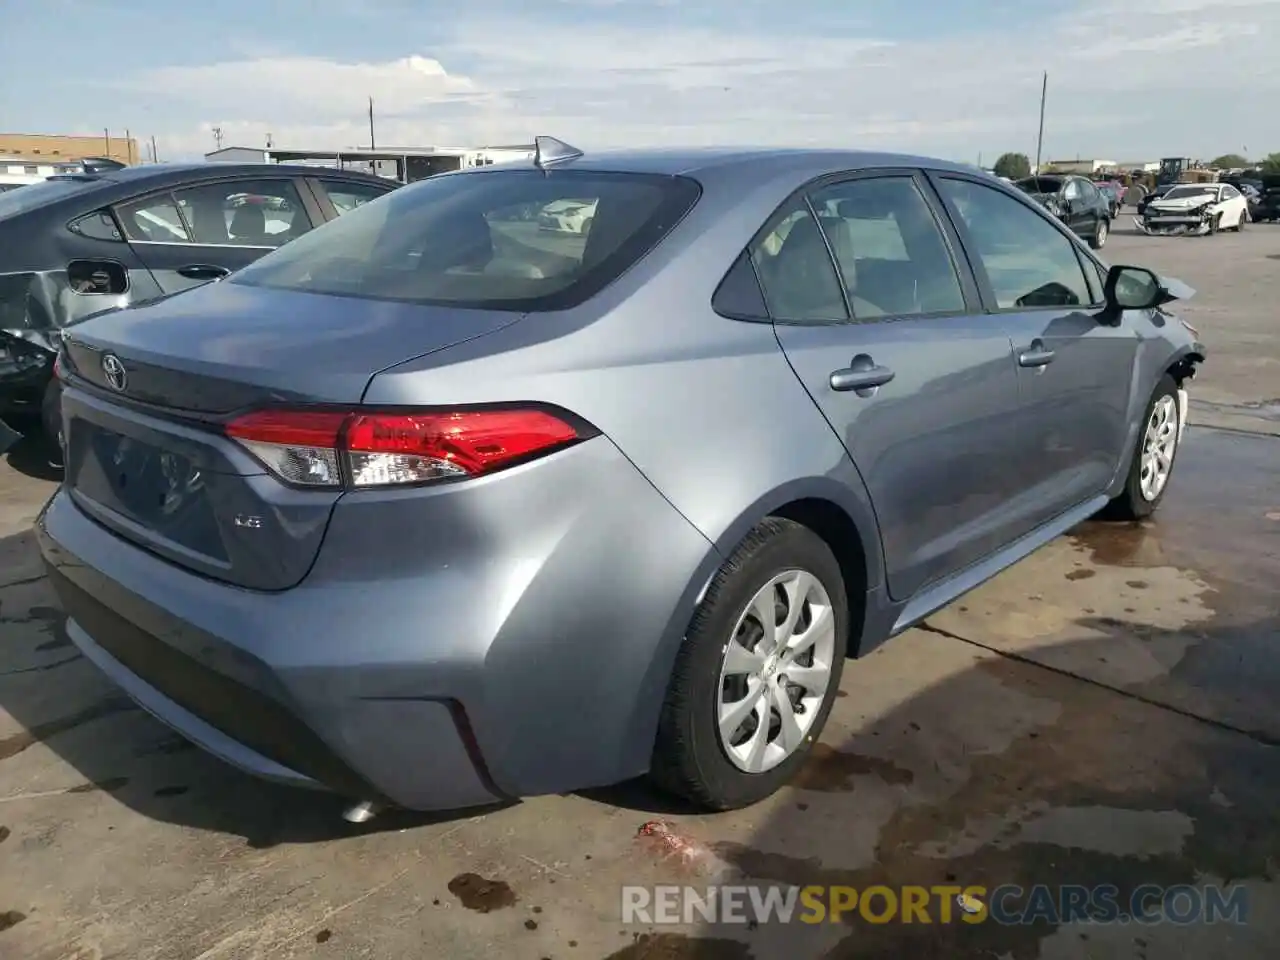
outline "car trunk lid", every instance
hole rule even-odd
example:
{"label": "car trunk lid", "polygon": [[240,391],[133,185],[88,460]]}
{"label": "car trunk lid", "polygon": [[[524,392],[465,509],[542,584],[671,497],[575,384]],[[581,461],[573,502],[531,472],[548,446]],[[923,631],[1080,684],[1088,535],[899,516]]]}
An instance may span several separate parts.
{"label": "car trunk lid", "polygon": [[500,329],[518,320],[520,313],[454,309],[267,290],[219,282],[152,305],[106,314],[69,329],[66,344],[71,374],[63,392],[66,484],[81,509],[124,539],[207,577],[254,589],[281,590],[298,584],[314,561],[340,488],[292,488],[280,482],[221,428],[233,414],[269,406],[321,404],[357,408],[372,377],[382,369]]}

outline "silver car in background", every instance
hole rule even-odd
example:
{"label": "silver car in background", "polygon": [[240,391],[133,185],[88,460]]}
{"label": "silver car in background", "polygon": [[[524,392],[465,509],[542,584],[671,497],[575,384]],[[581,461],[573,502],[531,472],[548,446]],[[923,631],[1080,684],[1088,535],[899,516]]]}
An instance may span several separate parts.
{"label": "silver car in background", "polygon": [[[72,327],[60,357],[67,478],[36,523],[42,550],[78,648],[152,713],[213,753],[257,775],[411,809],[454,808],[607,784],[643,774],[710,809],[735,808],[767,797],[792,777],[823,729],[846,665],[1101,509],[1132,519],[1150,514],[1164,497],[1186,416],[1186,385],[1205,349],[1165,307],[1183,289],[1139,267],[1108,267],[1020,191],[961,165],[911,156],[808,150],[650,152],[589,155],[543,140],[534,168],[499,166],[433,177],[356,208],[217,283]],[[593,223],[581,232],[543,232],[531,211],[588,202]]]}

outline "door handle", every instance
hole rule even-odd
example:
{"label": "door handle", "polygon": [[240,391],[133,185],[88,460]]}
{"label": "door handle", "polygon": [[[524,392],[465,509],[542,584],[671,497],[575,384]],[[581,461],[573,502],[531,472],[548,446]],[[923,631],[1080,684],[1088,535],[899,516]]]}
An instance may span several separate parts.
{"label": "door handle", "polygon": [[177,273],[185,278],[201,280],[218,280],[228,275],[230,271],[223,267],[206,264],[192,264],[177,268]]}
{"label": "door handle", "polygon": [[869,355],[860,354],[855,356],[849,367],[834,371],[830,374],[829,383],[832,390],[839,392],[856,391],[861,396],[871,396],[875,389],[892,381],[896,372],[886,367],[877,365]]}
{"label": "door handle", "polygon": [[1042,342],[1038,340],[1032,343],[1029,349],[1020,353],[1018,357],[1018,362],[1021,367],[1030,368],[1043,368],[1053,361],[1056,351],[1046,348]]}

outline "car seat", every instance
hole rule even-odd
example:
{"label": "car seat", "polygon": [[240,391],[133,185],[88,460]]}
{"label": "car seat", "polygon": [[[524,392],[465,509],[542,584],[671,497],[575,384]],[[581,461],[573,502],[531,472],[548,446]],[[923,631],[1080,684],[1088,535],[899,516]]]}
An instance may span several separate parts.
{"label": "car seat", "polygon": [[248,245],[264,245],[267,240],[265,214],[260,205],[254,204],[244,204],[236,209],[229,228],[230,236],[237,242]]}

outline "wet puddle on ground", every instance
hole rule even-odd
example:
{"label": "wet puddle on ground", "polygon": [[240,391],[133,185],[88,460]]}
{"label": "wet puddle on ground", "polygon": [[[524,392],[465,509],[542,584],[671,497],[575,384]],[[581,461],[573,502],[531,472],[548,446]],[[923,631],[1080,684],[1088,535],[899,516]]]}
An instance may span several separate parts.
{"label": "wet puddle on ground", "polygon": [[517,902],[517,897],[511,887],[504,881],[486,878],[474,873],[463,873],[449,881],[447,888],[465,908],[484,913],[511,907]]}

